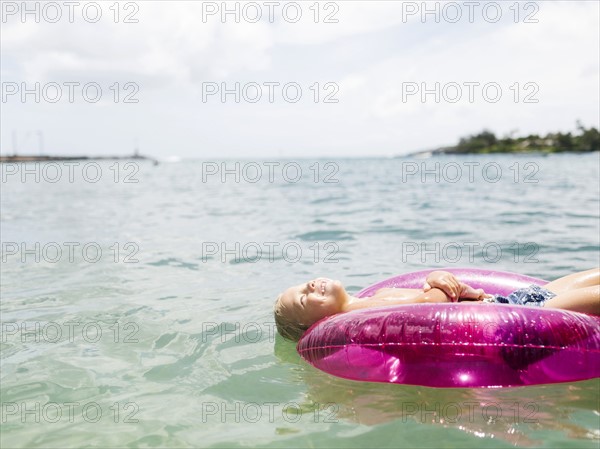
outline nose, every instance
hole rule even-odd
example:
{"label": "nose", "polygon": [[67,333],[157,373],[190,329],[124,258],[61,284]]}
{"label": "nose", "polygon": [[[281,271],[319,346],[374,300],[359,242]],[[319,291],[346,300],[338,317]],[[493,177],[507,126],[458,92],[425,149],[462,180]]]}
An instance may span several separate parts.
{"label": "nose", "polygon": [[316,286],[316,281],[314,280],[310,281],[309,280],[308,286],[309,284],[309,289],[312,291],[314,291]]}

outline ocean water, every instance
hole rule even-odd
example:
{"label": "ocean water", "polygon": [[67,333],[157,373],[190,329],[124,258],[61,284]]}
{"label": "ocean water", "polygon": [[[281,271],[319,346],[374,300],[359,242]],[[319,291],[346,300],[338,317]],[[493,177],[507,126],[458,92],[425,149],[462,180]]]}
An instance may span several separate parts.
{"label": "ocean water", "polygon": [[1,220],[1,447],[463,447],[555,447],[597,448],[600,443],[599,380],[503,389],[445,389],[353,382],[321,373],[300,360],[293,345],[275,335],[271,307],[276,296],[283,288],[321,275],[341,280],[350,292],[392,275],[432,267],[474,267],[511,271],[549,279],[600,265],[600,156],[594,155],[447,156],[424,159],[352,159],[227,161],[117,162],[2,165]]}

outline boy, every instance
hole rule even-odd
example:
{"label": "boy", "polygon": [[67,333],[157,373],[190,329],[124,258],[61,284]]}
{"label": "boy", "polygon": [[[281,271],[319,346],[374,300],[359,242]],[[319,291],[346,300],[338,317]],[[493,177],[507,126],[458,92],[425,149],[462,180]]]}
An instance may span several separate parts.
{"label": "boy", "polygon": [[557,308],[596,315],[600,315],[600,269],[596,268],[560,278],[541,287],[533,285],[516,291],[507,297],[487,295],[482,289],[475,289],[461,282],[453,274],[442,271],[433,271],[427,277],[423,289],[385,288],[377,291],[373,296],[365,298],[357,298],[348,294],[340,282],[324,278],[319,278],[297,286],[289,288],[279,295],[274,306],[275,321],[279,332],[283,337],[297,341],[314,322],[331,315],[366,308],[404,304],[449,302],[468,300]]}

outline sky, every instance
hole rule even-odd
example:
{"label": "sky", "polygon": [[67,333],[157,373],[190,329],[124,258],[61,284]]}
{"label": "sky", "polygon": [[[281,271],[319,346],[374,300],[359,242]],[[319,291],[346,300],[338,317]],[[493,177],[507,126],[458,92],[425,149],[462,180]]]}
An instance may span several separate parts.
{"label": "sky", "polygon": [[575,130],[577,119],[587,126],[600,126],[600,14],[598,1],[476,2],[326,1],[277,2],[115,1],[84,2],[3,2],[0,36],[2,93],[0,127],[0,154],[125,155],[135,151],[166,161],[182,158],[263,158],[392,156],[456,144],[459,138],[488,129],[500,136]]}

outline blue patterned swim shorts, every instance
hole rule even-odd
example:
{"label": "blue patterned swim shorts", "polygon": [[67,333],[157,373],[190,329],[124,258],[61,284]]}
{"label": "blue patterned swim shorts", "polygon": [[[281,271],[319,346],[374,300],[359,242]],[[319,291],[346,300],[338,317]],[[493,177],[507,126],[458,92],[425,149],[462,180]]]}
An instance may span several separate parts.
{"label": "blue patterned swim shorts", "polygon": [[507,297],[500,295],[495,295],[491,302],[508,304],[513,305],[521,305],[533,307],[543,307],[546,301],[556,296],[556,294],[537,285],[532,284],[530,286],[516,290]]}

